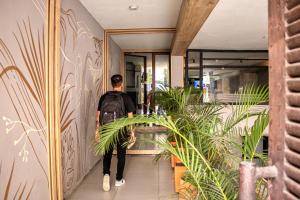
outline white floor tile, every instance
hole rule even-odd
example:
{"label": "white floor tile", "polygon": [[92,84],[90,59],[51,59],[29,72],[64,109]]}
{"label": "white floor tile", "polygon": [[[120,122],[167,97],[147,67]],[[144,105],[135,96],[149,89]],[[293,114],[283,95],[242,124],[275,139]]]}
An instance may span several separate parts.
{"label": "white floor tile", "polygon": [[103,192],[102,187],[102,162],[98,163],[88,176],[84,179],[82,183],[67,200],[138,200],[171,200],[178,199],[177,194],[174,192],[173,175],[169,160],[161,160],[157,163],[153,163],[154,156],[149,156],[135,155],[131,156],[129,155],[126,159],[126,165],[124,173],[124,177],[126,181],[125,185],[119,188],[114,188],[114,179],[116,171],[116,164],[117,160],[114,156],[112,163],[111,170],[112,177],[111,178],[111,192]]}

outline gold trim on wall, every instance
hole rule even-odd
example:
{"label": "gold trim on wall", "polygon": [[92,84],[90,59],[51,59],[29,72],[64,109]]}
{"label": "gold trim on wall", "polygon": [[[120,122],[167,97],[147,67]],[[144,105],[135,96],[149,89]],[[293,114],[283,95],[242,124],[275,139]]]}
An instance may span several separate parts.
{"label": "gold trim on wall", "polygon": [[45,28],[46,37],[45,46],[45,51],[46,83],[46,116],[47,134],[48,144],[49,184],[50,200],[62,200],[63,198],[62,176],[61,153],[61,139],[60,134],[61,130],[60,123],[60,96],[59,92],[60,84],[60,10],[61,0],[47,0],[47,12]]}

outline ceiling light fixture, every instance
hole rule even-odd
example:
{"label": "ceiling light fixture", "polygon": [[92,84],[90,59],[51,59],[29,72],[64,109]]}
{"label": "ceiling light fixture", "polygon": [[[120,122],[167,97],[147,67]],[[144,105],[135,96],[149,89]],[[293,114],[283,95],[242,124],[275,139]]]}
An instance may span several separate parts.
{"label": "ceiling light fixture", "polygon": [[139,7],[136,5],[130,5],[129,8],[129,10],[133,11],[138,10]]}

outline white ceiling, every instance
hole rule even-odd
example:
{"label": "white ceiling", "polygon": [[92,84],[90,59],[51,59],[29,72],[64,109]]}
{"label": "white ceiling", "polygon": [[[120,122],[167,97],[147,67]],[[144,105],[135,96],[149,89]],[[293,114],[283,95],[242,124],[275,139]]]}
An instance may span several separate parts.
{"label": "white ceiling", "polygon": [[119,45],[121,49],[170,49],[171,44],[174,33],[151,33],[149,34],[133,34],[113,35],[111,36],[114,41]]}
{"label": "white ceiling", "polygon": [[220,0],[218,4],[209,17],[189,47],[191,49],[246,49],[248,50],[267,49],[268,41],[268,0]]}
{"label": "white ceiling", "polygon": [[[175,28],[181,5],[182,0],[80,0],[81,2],[100,24],[104,29],[141,28]],[[139,8],[135,11],[131,11],[128,9],[130,5],[137,5]]]}

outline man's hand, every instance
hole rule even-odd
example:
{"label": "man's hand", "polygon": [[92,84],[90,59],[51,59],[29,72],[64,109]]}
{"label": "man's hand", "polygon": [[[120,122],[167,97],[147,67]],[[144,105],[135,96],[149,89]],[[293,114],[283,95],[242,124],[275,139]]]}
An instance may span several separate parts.
{"label": "man's hand", "polygon": [[134,130],[130,130],[130,135],[131,137],[135,137],[135,131]]}

